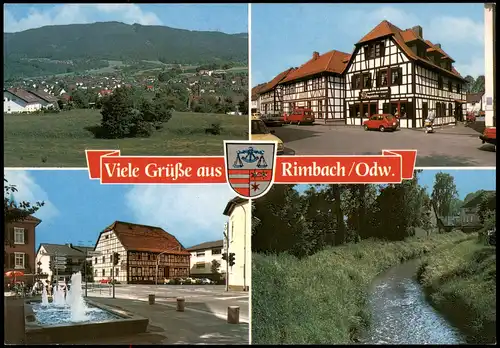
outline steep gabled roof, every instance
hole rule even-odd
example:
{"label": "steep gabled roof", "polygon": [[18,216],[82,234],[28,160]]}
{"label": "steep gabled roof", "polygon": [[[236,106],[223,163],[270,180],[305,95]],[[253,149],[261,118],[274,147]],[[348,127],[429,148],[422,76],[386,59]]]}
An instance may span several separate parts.
{"label": "steep gabled roof", "polygon": [[359,46],[364,43],[374,40],[386,37],[391,36],[410,59],[411,59],[432,67],[455,77],[463,80],[463,78],[454,67],[451,71],[434,64],[432,61],[425,58],[417,56],[410,48],[407,43],[417,40],[424,42],[428,46],[427,51],[430,52],[437,52],[442,56],[441,59],[449,59],[453,62],[454,60],[442,49],[431,42],[420,37],[410,29],[402,30],[386,20],[384,20],[373,29],[355,44]]}
{"label": "steep gabled roof", "polygon": [[7,90],[7,91],[12,94],[21,99],[27,103],[37,103],[41,102],[41,99],[35,95],[25,90],[18,88],[11,88]]}
{"label": "steep gabled roof", "polygon": [[41,243],[37,251],[38,254],[38,252],[42,246],[50,256],[59,256],[63,257],[70,256],[77,256],[84,257],[86,252],[82,252],[82,251],[72,247],[71,245],[65,244],[57,244],[45,243]]}
{"label": "steep gabled roof", "polygon": [[290,73],[281,83],[287,83],[321,73],[326,72],[337,74],[342,74],[350,58],[350,54],[334,50],[333,50],[321,55],[315,51],[312,58],[304,64]]}
{"label": "steep gabled roof", "polygon": [[50,94],[43,91],[31,91],[31,90],[28,92],[43,100],[50,103],[57,102],[58,98]]}
{"label": "steep gabled roof", "polygon": [[261,94],[272,90],[281,82],[285,79],[286,79],[289,74],[295,70],[295,68],[289,68],[276,76],[261,89],[259,93]]}
{"label": "steep gabled roof", "polygon": [[186,250],[190,251],[205,250],[215,248],[222,248],[223,246],[223,240],[216,240],[218,241],[214,241],[202,243],[191,247]]}
{"label": "steep gabled roof", "polygon": [[182,245],[176,238],[159,227],[150,226],[119,221],[115,221],[115,222],[103,230],[101,234],[112,230],[115,234],[126,250],[153,252],[159,252],[168,251],[169,254],[174,254],[187,255],[189,254]]}
{"label": "steep gabled roof", "polygon": [[267,82],[263,83],[262,83],[252,88],[251,93],[252,100],[256,100],[261,92],[261,90],[263,90],[267,84]]}
{"label": "steep gabled roof", "polygon": [[484,190],[476,196],[464,204],[463,203],[462,208],[471,208],[476,207],[480,204],[483,199],[484,195],[489,195],[492,200],[496,200],[496,191],[492,190]]}

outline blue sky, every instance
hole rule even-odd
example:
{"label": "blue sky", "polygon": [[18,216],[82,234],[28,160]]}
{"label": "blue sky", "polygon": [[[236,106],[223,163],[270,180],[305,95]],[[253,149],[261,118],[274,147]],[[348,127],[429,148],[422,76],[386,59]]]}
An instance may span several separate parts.
{"label": "blue sky", "polygon": [[102,230],[117,220],[161,227],[178,238],[186,248],[200,243],[222,239],[223,228],[227,218],[222,213],[228,201],[235,196],[227,184],[211,185],[100,185],[99,181],[90,180],[86,170],[38,170],[26,171],[5,169],[5,175],[10,184],[15,184],[19,191],[14,195],[15,201],[43,201],[47,203],[35,215],[43,221],[36,229],[36,248],[40,242],[61,244],[68,243],[93,245]]}
{"label": "blue sky", "polygon": [[118,21],[130,24],[136,23],[146,25],[161,25],[183,29],[209,31],[221,31],[227,33],[237,33],[248,32],[248,4],[104,4],[11,4],[4,6],[4,32],[16,32],[48,25],[55,25],[98,22],[99,21]]}
{"label": "blue sky", "polygon": [[353,52],[354,44],[358,41],[384,19],[388,20],[403,30],[418,25],[422,26],[424,38],[434,43],[441,43],[444,50],[456,61],[455,66],[463,76],[470,75],[476,77],[484,73],[484,5],[480,3],[435,4],[431,3],[381,4],[251,4],[251,42],[252,86],[268,81],[281,72],[293,66],[299,66],[311,58],[313,51],[324,53],[334,49],[348,53]]}
{"label": "blue sky", "polygon": [[[434,183],[435,175],[439,172],[447,173],[453,176],[459,196],[459,198],[463,200],[467,194],[483,189],[484,190],[496,190],[496,170],[474,169],[476,170],[427,170],[427,169],[418,174],[419,180],[419,184],[426,187],[429,194],[431,194]],[[296,188],[299,192],[305,191],[310,185],[297,185]]]}

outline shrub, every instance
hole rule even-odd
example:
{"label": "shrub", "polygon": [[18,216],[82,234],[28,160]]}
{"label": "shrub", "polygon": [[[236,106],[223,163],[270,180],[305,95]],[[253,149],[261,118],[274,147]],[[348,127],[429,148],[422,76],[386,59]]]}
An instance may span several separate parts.
{"label": "shrub", "polygon": [[155,128],[153,124],[142,120],[139,120],[135,125],[132,131],[133,138],[134,137],[150,137],[153,133],[155,130]]}
{"label": "shrub", "polygon": [[102,116],[101,125],[105,137],[110,138],[141,137],[150,137],[154,131],[162,128],[162,125],[170,120],[172,116],[172,112],[164,98],[156,97],[151,102],[145,99],[141,100],[135,105],[134,95],[126,88],[118,88],[113,94],[102,101]]}
{"label": "shrub", "polygon": [[222,127],[221,127],[220,123],[212,123],[211,126],[214,135],[220,135],[222,131]]}

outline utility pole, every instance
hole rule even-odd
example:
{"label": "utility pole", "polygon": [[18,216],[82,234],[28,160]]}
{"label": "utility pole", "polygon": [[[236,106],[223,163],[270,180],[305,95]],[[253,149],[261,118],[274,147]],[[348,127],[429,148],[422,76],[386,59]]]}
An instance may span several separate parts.
{"label": "utility pole", "polygon": [[228,258],[229,254],[229,232],[228,234],[229,225],[227,222],[225,226],[225,231],[223,232],[225,244],[225,251],[226,271],[226,282],[225,291],[229,291],[229,256]]}
{"label": "utility pole", "polygon": [[85,297],[87,297],[87,290],[88,286],[87,275],[87,269],[88,255],[88,251],[86,248],[85,253],[84,269],[85,285]]}
{"label": "utility pole", "polygon": [[[173,247],[175,248],[168,249],[163,251],[156,256],[156,264],[155,281],[155,286],[157,289],[158,281],[158,276],[160,257],[161,255],[166,253],[170,251],[178,250],[180,251],[182,250],[178,247]],[[156,292],[156,289],[155,290]]]}
{"label": "utility pole", "polygon": [[114,252],[112,258],[112,298],[115,299],[115,267],[117,263],[117,254],[118,253]]}

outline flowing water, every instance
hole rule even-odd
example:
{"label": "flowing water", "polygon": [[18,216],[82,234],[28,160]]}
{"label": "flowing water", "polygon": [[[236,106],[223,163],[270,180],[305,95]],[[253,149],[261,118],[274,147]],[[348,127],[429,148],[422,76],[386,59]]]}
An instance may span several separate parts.
{"label": "flowing water", "polygon": [[428,303],[422,288],[415,278],[419,260],[413,260],[392,268],[375,279],[371,287],[369,297],[369,304],[371,311],[371,324],[361,342],[368,344],[466,344],[465,336],[457,329],[447,322],[447,320]]}
{"label": "flowing water", "polygon": [[97,308],[87,306],[83,297],[82,286],[82,280],[81,273],[77,272],[71,276],[71,289],[65,294],[64,290],[56,286],[54,287],[53,298],[53,302],[49,304],[47,293],[45,287],[43,287],[42,294],[42,300],[41,304],[34,304],[32,307],[38,322],[43,325],[51,325],[75,322],[97,322],[105,320],[118,319],[118,317],[104,310]]}
{"label": "flowing water", "polygon": [[48,306],[49,304],[47,290],[45,285],[43,283],[42,290],[42,305],[44,306]]}

